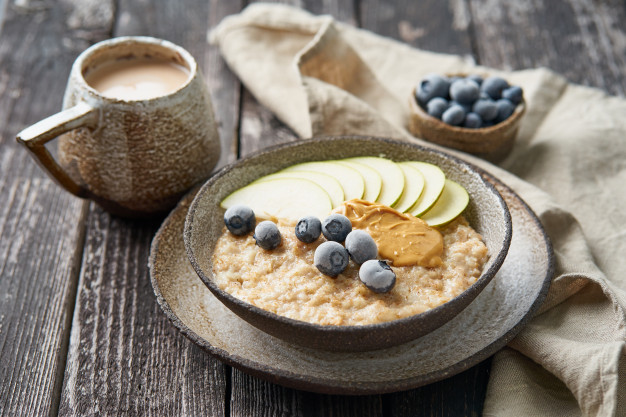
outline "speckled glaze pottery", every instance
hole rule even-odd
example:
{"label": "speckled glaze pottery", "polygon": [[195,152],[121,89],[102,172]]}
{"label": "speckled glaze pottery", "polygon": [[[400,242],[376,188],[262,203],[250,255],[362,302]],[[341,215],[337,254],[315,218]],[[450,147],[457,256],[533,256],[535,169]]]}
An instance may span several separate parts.
{"label": "speckled glaze pottery", "polygon": [[[200,278],[209,289],[223,304],[248,323],[280,339],[310,348],[338,351],[366,351],[385,348],[401,344],[429,333],[449,321],[463,310],[485,287],[500,268],[509,248],[512,230],[510,213],[499,192],[472,167],[460,160],[447,154],[411,144],[378,138],[348,136],[332,138],[319,138],[278,146],[243,159],[223,169],[203,185],[190,207],[185,225],[184,240],[189,260]],[[435,164],[442,168],[448,177],[466,188],[470,196],[470,202],[464,214],[472,226],[482,235],[490,253],[490,258],[477,282],[457,297],[438,307],[418,315],[385,323],[359,326],[324,326],[286,318],[264,310],[242,301],[219,289],[212,279],[212,255],[215,244],[223,229],[223,209],[219,208],[221,200],[235,190],[262,176],[300,162],[326,160],[367,155],[381,156],[397,161],[412,160],[423,161]]]}
{"label": "speckled glaze pottery", "polygon": [[[415,136],[437,144],[469,153],[495,163],[502,161],[511,151],[515,142],[520,122],[526,110],[525,101],[519,104],[512,115],[504,121],[493,126],[475,129],[453,126],[449,125],[425,112],[417,102],[414,89],[409,100],[410,111],[409,131]],[[463,76],[465,74],[454,74]]]}
{"label": "speckled glaze pottery", "polygon": [[510,342],[536,313],[546,297],[554,271],[554,257],[549,239],[537,217],[518,195],[494,177],[480,173],[498,189],[509,208],[514,231],[508,253],[498,273],[469,306],[444,325],[421,338],[390,348],[364,352],[332,352],[307,348],[278,339],[256,328],[240,318],[222,304],[201,281],[189,262],[183,241],[185,219],[197,188],[185,196],[160,227],[152,242],[149,261],[151,281],[157,301],[164,313],[183,334],[213,356],[245,372],[275,383],[294,388],[329,394],[378,394],[411,389],[449,377],[470,368],[489,357]]}
{"label": "speckled glaze pottery", "polygon": [[[77,196],[92,199],[114,214],[132,217],[138,217],[168,212],[191,186],[207,178],[220,157],[220,143],[209,93],[194,58],[182,48],[167,41],[148,37],[120,37],[98,43],[83,52],[73,65],[64,97],[63,111],[24,130],[18,136],[18,141],[27,146],[47,172],[65,188]],[[165,59],[186,67],[190,74],[188,80],[175,91],[169,94],[145,100],[124,100],[105,97],[86,83],[84,74],[102,64],[135,57]],[[43,144],[59,136],[58,164],[45,149]]]}

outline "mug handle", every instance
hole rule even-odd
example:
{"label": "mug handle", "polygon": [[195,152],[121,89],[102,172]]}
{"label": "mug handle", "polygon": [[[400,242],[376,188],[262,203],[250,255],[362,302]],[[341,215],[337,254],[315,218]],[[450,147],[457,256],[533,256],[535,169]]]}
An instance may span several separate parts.
{"label": "mug handle", "polygon": [[74,181],[61,167],[46,148],[45,144],[62,134],[74,129],[82,127],[92,127],[96,125],[98,120],[98,113],[97,109],[84,102],[81,102],[75,106],[60,112],[40,121],[33,125],[21,131],[16,137],[17,141],[26,147],[41,167],[55,180],[64,188],[71,193],[84,199],[90,195],[88,190]]}

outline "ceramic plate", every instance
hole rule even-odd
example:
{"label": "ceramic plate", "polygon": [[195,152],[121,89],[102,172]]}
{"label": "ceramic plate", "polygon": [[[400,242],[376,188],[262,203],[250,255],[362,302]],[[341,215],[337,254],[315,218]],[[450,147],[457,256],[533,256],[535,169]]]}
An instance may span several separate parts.
{"label": "ceramic plate", "polygon": [[496,187],[507,203],[513,220],[513,236],[508,254],[497,275],[473,302],[459,315],[432,333],[407,343],[383,350],[355,353],[335,353],[305,348],[287,343],[262,332],[239,318],[217,300],[199,278],[188,261],[183,241],[183,232],[186,214],[195,193],[186,196],[164,222],[153,240],[150,257],[150,270],[152,283],[159,305],[180,331],[217,358],[245,372],[288,387],[330,394],[367,394],[384,393],[410,389],[446,378],[463,371],[489,357],[511,340],[532,316],[546,296],[554,267],[551,245],[534,213],[513,191],[492,177],[484,174]]}

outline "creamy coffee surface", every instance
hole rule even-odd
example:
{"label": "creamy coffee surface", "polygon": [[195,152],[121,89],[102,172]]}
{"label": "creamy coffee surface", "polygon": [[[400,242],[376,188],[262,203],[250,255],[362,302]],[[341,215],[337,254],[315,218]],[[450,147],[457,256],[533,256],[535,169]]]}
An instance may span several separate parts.
{"label": "creamy coffee surface", "polygon": [[110,62],[103,64],[88,72],[85,76],[87,83],[106,97],[127,100],[143,100],[166,95],[179,89],[189,79],[190,73],[186,68],[167,60],[144,58],[137,58]]}

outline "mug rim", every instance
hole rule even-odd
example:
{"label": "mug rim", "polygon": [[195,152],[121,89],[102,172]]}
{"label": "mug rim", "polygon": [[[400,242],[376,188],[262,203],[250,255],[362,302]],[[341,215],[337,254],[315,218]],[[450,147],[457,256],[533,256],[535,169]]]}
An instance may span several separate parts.
{"label": "mug rim", "polygon": [[[198,68],[196,60],[193,57],[186,49],[168,40],[147,36],[122,36],[104,40],[97,43],[84,50],[75,60],[71,70],[71,76],[76,82],[80,83],[80,87],[84,89],[92,96],[94,96],[101,100],[113,103],[134,103],[151,102],[175,95],[189,86],[196,77],[198,73]],[[125,99],[114,97],[106,96],[92,86],[87,82],[83,73],[84,69],[90,58],[106,47],[113,47],[125,44],[135,44],[156,46],[164,48],[174,52],[180,56],[189,70],[189,75],[186,81],[180,85],[177,89],[166,94],[144,99]]]}

